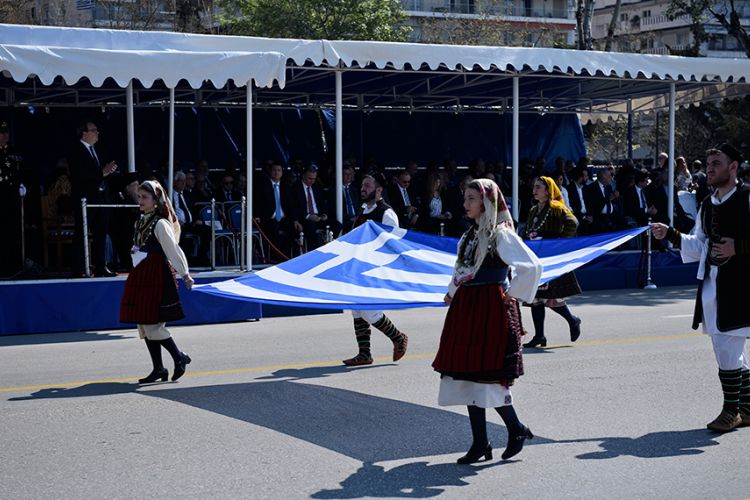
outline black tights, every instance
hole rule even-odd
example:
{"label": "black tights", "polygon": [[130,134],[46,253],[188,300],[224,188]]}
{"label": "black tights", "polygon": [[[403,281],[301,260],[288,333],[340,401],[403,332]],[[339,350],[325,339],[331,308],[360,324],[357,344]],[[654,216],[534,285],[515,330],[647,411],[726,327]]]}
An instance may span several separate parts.
{"label": "black tights", "polygon": [[[472,448],[483,449],[488,446],[488,442],[486,424],[486,409],[477,406],[471,405],[467,407],[469,416],[473,439]],[[502,419],[507,429],[509,436],[520,434],[523,428],[512,404],[506,406],[496,407],[495,409]]]}
{"label": "black tights", "polygon": [[170,354],[176,364],[182,360],[182,354],[176,345],[172,337],[162,340],[151,340],[147,338],[145,340],[152,362],[153,366],[155,370],[161,370],[164,368],[161,354],[161,347],[164,347]]}
{"label": "black tights", "polygon": [[[534,338],[540,338],[544,337],[544,330],[545,310],[546,306],[542,303],[542,304],[531,305],[531,310],[535,333]],[[550,309],[563,317],[568,322],[569,326],[574,326],[576,319],[566,304],[561,305],[563,306],[554,307],[550,307]]]}

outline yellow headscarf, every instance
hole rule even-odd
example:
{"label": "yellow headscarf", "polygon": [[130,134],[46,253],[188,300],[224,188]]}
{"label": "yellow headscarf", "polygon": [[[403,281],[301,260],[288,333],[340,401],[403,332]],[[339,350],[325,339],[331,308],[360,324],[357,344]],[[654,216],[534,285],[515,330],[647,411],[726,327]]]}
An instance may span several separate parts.
{"label": "yellow headscarf", "polygon": [[568,213],[572,213],[568,207],[565,204],[561,191],[554,180],[552,178],[545,176],[540,176],[538,179],[546,184],[549,200],[550,207],[558,209]]}

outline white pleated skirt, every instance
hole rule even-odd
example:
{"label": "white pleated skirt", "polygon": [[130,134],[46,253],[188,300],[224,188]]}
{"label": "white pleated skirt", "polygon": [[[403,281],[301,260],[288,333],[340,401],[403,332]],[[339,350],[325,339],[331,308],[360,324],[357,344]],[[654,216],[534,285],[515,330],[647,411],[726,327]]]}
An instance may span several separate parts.
{"label": "white pleated skirt", "polygon": [[494,408],[504,406],[512,405],[512,397],[510,388],[498,383],[481,383],[463,380],[458,380],[448,376],[443,376],[440,380],[438,399],[439,406],[475,406],[483,408]]}

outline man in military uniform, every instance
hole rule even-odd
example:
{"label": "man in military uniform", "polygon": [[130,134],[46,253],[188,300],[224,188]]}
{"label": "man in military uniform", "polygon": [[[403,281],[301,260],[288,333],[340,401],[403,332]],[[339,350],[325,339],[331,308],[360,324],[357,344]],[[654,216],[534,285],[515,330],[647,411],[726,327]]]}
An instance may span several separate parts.
{"label": "man in military uniform", "polygon": [[702,323],[704,333],[710,336],[718,366],[718,374],[724,394],[724,404],[718,417],[707,425],[709,429],[719,432],[728,432],[739,426],[750,426],[750,364],[744,350],[746,338],[750,336],[750,317],[747,313],[747,294],[743,292],[750,278],[750,190],[737,181],[737,170],[742,161],[740,152],[727,143],[707,151],[707,182],[715,191],[702,202],[692,234],[681,234],[679,230],[661,223],[652,224],[653,235],[658,239],[667,238],[681,253],[683,262],[699,262],[698,276],[699,282],[693,325],[694,330]]}
{"label": "man in military uniform", "polygon": [[21,204],[26,193],[26,189],[22,182],[20,169],[21,158],[9,143],[10,135],[8,124],[0,120],[0,212],[4,220],[3,229],[5,236],[0,247],[0,278],[9,278],[19,273],[23,268],[21,247],[22,243],[21,236]]}

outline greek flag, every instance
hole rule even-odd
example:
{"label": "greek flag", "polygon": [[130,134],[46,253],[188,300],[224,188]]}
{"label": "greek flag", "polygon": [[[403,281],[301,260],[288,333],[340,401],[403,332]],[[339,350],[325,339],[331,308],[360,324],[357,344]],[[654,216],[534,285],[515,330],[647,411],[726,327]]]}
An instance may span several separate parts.
{"label": "greek flag", "polygon": [[[450,281],[456,256],[457,240],[381,225],[368,221],[335,241],[287,262],[235,279],[194,287],[198,291],[228,298],[270,304],[328,309],[394,309],[441,306]],[[634,237],[648,228],[642,228],[581,238],[527,241],[528,245],[540,258],[544,267],[541,284],[579,267]]]}

